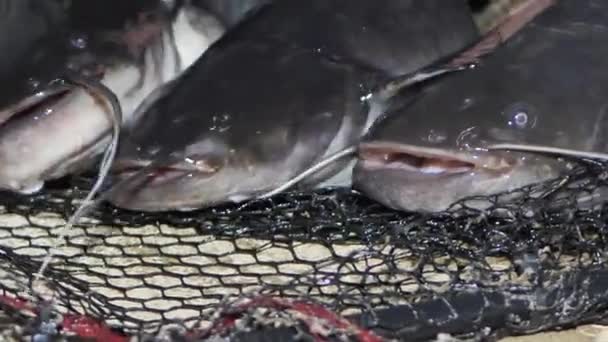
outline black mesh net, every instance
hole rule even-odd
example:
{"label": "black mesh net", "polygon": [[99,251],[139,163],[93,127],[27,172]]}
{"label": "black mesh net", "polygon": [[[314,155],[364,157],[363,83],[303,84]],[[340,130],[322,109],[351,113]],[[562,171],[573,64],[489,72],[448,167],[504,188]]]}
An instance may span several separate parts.
{"label": "black mesh net", "polygon": [[[435,339],[439,333],[478,339],[533,332],[603,320],[608,302],[608,268],[606,264],[606,205],[580,205],[581,195],[592,195],[608,186],[608,163],[584,161],[568,176],[490,198],[469,199],[438,215],[393,212],[347,189],[328,189],[312,192],[292,192],[244,205],[231,205],[189,213],[140,214],[102,206],[66,235],[43,279],[33,281],[42,260],[77,203],[72,198],[82,198],[88,183],[81,180],[68,189],[58,186],[38,195],[26,197],[4,194],[0,199],[3,206],[0,218],[0,294],[2,311],[0,323],[4,336],[48,338],[55,336],[105,336],[100,340],[121,341],[129,335],[151,340],[202,340],[222,337],[237,340],[286,340],[293,339],[374,341],[389,338],[416,341]],[[489,210],[476,210],[470,203],[484,200],[493,203]]]}

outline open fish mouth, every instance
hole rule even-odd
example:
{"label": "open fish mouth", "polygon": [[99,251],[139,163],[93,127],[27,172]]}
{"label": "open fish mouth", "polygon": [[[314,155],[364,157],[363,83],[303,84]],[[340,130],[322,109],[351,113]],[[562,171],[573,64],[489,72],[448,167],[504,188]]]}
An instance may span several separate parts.
{"label": "open fish mouth", "polygon": [[432,148],[386,142],[370,142],[361,144],[358,151],[359,160],[363,163],[365,168],[371,170],[375,169],[392,170],[431,176],[454,175],[479,171],[501,173],[508,173],[515,165],[515,160],[502,153],[490,153],[483,151],[474,154],[461,151],[452,151],[445,149]]}
{"label": "open fish mouth", "polygon": [[62,83],[57,83],[44,90],[31,95],[12,105],[4,109],[0,110],[0,127],[4,126],[12,120],[27,115],[47,115],[53,112],[60,104],[61,100],[65,99],[75,88],[75,86]]}
{"label": "open fish mouth", "polygon": [[199,177],[211,176],[216,173],[218,169],[209,165],[197,164],[199,165],[192,165],[188,163],[178,163],[174,164],[157,162],[125,160],[123,161],[116,161],[112,170],[112,177],[116,178],[117,182],[139,182],[143,185],[150,186],[162,186],[186,177],[191,177],[195,175]]}

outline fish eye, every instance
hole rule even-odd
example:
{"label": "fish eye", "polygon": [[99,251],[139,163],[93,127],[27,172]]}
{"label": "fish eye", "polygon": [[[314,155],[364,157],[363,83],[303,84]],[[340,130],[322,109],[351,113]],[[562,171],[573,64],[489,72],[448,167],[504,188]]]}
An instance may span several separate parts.
{"label": "fish eye", "polygon": [[531,128],[535,127],[537,118],[533,107],[525,103],[516,103],[508,107],[503,113],[507,121],[507,125],[516,129],[522,129]]}
{"label": "fish eye", "polygon": [[524,127],[527,125],[528,121],[528,115],[527,113],[522,111],[523,112],[518,112],[513,118],[512,124],[516,125],[518,127]]}

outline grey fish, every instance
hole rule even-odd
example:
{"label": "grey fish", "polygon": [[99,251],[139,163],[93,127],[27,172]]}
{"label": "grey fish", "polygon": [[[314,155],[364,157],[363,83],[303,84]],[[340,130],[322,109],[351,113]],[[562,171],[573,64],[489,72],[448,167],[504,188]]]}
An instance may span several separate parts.
{"label": "grey fish", "polygon": [[65,70],[86,74],[97,78],[119,98],[124,115],[124,125],[130,124],[140,103],[161,85],[172,80],[194,61],[224,30],[220,27],[207,31],[201,31],[201,21],[210,20],[211,26],[219,24],[217,20],[198,9],[188,6],[181,7],[173,13],[163,5],[162,1],[155,0],[142,7],[140,1],[131,8],[129,4],[109,1],[74,2],[65,11],[65,18],[46,36],[48,44],[38,49],[36,63],[13,65],[15,69],[27,71],[4,81],[35,86],[27,92],[21,92],[23,98],[13,96],[0,113],[0,189],[30,194],[40,190],[46,181],[86,169],[106,147],[110,141],[111,123],[110,108],[85,89],[79,87],[51,86],[52,82],[61,78]]}
{"label": "grey fish", "polygon": [[219,18],[219,19],[226,28],[229,29],[237,25],[242,20],[262,6],[273,1],[279,1],[277,0],[193,0],[193,4],[200,7]]}
{"label": "grey fish", "polygon": [[[471,196],[493,195],[554,178],[571,169],[573,156],[586,157],[591,153],[607,156],[608,141],[604,132],[607,124],[608,48],[598,43],[608,39],[608,4],[600,1],[560,0],[546,10],[473,69],[452,74],[428,84],[413,103],[396,110],[371,130],[359,149],[359,161],[354,172],[354,186],[368,196],[392,208],[413,211],[444,211],[458,200]],[[487,208],[489,202],[475,202],[479,208]]]}
{"label": "grey fish", "polygon": [[[376,84],[380,84],[398,72],[386,62],[391,52],[400,60],[399,71],[415,70],[457,51],[476,39],[477,33],[466,1],[453,1],[446,7],[443,1],[375,1],[371,7],[368,1],[317,0],[313,1],[278,1],[265,6],[231,30],[202,55],[190,69],[172,84],[166,93],[148,105],[135,129],[123,140],[115,166],[115,185],[105,196],[115,206],[142,211],[191,210],[228,202],[238,202],[255,197],[277,187],[320,160],[356,142],[380,113],[372,111],[365,97]],[[302,182],[301,187],[311,187],[333,181],[337,184],[350,184],[349,170],[344,163],[337,163]],[[356,37],[362,38],[360,47],[354,42]],[[331,53],[323,54],[327,47],[331,47]],[[371,37],[384,40],[374,42]]]}
{"label": "grey fish", "polygon": [[[0,35],[0,77],[3,81],[0,99],[0,108],[17,107],[23,99],[32,95],[36,83],[29,79],[29,73],[35,73],[42,79],[49,79],[55,77],[54,73],[48,68],[41,67],[41,60],[47,60],[52,63],[62,62],[65,54],[54,43],[57,33],[53,28],[65,25],[64,8],[57,2],[29,0],[7,0],[0,3],[0,30],[6,34]],[[0,122],[6,121],[11,114],[9,110],[1,110],[0,115]],[[45,52],[53,50],[52,56]],[[27,101],[23,101],[22,106],[25,106]],[[23,22],[29,23],[24,27]]]}
{"label": "grey fish", "polygon": [[443,57],[451,54],[463,48],[463,41],[470,45],[477,37],[477,29],[473,20],[471,8],[466,0],[450,1],[433,0],[423,1],[383,1],[379,2],[356,0],[308,1],[282,0],[268,4],[259,10],[245,29],[233,33],[233,37],[244,40],[257,40],[261,39],[278,41],[304,48],[377,70],[392,76],[407,74],[434,62],[439,56]]}

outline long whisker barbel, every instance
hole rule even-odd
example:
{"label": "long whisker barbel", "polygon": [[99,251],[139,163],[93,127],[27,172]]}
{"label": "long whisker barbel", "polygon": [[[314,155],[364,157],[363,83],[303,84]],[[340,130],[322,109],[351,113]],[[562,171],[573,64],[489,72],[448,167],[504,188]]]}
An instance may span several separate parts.
{"label": "long whisker barbel", "polygon": [[34,276],[34,282],[37,282],[43,275],[54,255],[58,246],[64,238],[68,230],[72,228],[88,211],[94,207],[95,203],[93,199],[99,192],[111,168],[117,152],[119,138],[123,117],[122,109],[116,94],[98,80],[75,73],[69,72],[64,77],[64,81],[85,89],[109,103],[111,113],[110,118],[112,122],[112,139],[103,156],[96,181],[94,185],[78,208],[68,220],[63,228],[59,231],[56,243],[50,248],[41,265],[38,271]]}

